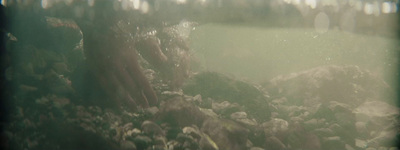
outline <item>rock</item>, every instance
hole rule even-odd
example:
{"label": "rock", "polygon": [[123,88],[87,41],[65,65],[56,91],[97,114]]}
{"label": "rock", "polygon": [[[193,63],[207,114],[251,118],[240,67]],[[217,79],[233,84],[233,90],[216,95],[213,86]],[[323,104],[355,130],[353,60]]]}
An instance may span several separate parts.
{"label": "rock", "polygon": [[354,150],[356,149],[351,146],[352,145],[345,144],[345,150]]}
{"label": "rock", "polygon": [[334,136],[334,133],[331,129],[327,128],[319,128],[317,129],[316,130],[315,128],[314,133],[320,137],[327,137]]}
{"label": "rock", "polygon": [[179,133],[176,138],[176,140],[180,143],[175,146],[178,147],[179,147],[183,149],[198,149],[200,143],[198,143],[197,144],[196,139],[189,135],[181,133]]}
{"label": "rock", "polygon": [[330,125],[329,128],[330,129],[336,134],[337,134],[343,130],[344,130],[343,127],[335,123],[334,123]]}
{"label": "rock", "polygon": [[258,125],[258,124],[256,120],[255,119],[251,119],[247,118],[247,116],[246,112],[234,112],[236,113],[232,113],[230,116],[231,119],[243,124],[247,127],[250,128],[256,128],[254,127]]}
{"label": "rock", "polygon": [[20,85],[19,87],[22,91],[27,92],[33,92],[38,90],[38,88],[33,86],[25,85]]}
{"label": "rock", "polygon": [[399,130],[393,130],[389,131],[380,131],[378,135],[373,137],[372,139],[368,140],[368,145],[372,147],[388,146],[387,147],[395,146],[399,143],[396,143],[398,139],[399,133],[397,131]]}
{"label": "rock", "polygon": [[265,149],[258,147],[251,147],[250,150],[265,150]]}
{"label": "rock", "polygon": [[322,150],[321,142],[319,138],[319,137],[314,134],[310,133],[306,133],[303,138],[304,138],[303,145],[301,146],[303,149],[316,150]]}
{"label": "rock", "polygon": [[152,138],[154,139],[153,142],[154,140],[153,145],[153,149],[158,150],[165,150],[167,146],[167,139],[165,137],[161,136],[157,136]]}
{"label": "rock", "polygon": [[161,94],[167,99],[176,97],[183,96],[183,92],[181,91],[163,91]]}
{"label": "rock", "polygon": [[322,143],[322,148],[325,150],[332,150],[345,149],[345,144],[341,139],[339,136],[334,136],[332,137],[327,137],[323,138]]}
{"label": "rock", "polygon": [[217,113],[227,117],[232,113],[238,111],[240,111],[242,108],[236,103],[231,104],[231,103],[227,101],[224,101],[220,103],[216,102],[214,102],[212,103],[212,107],[213,111]]}
{"label": "rock", "polygon": [[209,117],[204,113],[197,107],[191,103],[186,101],[181,97],[177,97],[172,99],[168,100],[168,102],[161,104],[160,109],[156,116],[157,120],[179,126],[180,127],[190,126],[192,125],[201,126],[204,120]]}
{"label": "rock", "polygon": [[246,119],[247,117],[247,113],[245,112],[234,112],[236,113],[232,113],[230,116],[230,118],[234,120],[239,119]]}
{"label": "rock", "polygon": [[265,132],[267,136],[280,135],[278,134],[285,133],[289,128],[289,123],[285,120],[277,118],[276,118],[274,119],[273,119],[268,122],[263,123],[262,126],[263,127]]}
{"label": "rock", "polygon": [[200,140],[199,143],[199,145],[200,149],[205,150],[219,150],[219,148],[217,144],[206,134],[203,134],[203,135]]}
{"label": "rock", "polygon": [[355,125],[357,132],[361,135],[368,135],[367,123],[359,121],[360,122],[356,122]]}
{"label": "rock", "polygon": [[320,119],[322,118],[328,120],[326,121],[331,121],[335,122],[336,120],[334,119],[336,119],[334,114],[336,114],[330,109],[329,109],[328,105],[324,104],[320,104],[315,108],[316,110],[314,114],[313,112],[312,118],[316,118]]}
{"label": "rock", "polygon": [[179,145],[179,142],[174,140],[170,140],[169,142],[168,140],[167,147],[168,147],[167,150],[173,150],[178,149]]}
{"label": "rock", "polygon": [[266,138],[266,139],[264,148],[265,146],[266,150],[285,150],[286,148],[285,144],[284,144],[277,138],[274,136],[273,136]]}
{"label": "rock", "polygon": [[136,136],[134,139],[134,142],[137,148],[137,149],[141,150],[139,149],[143,149],[143,150],[150,146],[151,142],[152,144],[152,139],[146,136],[138,135],[140,136]]}
{"label": "rock", "polygon": [[199,139],[203,136],[202,134],[196,126],[192,127],[184,127],[182,130],[183,133],[186,134],[190,135],[195,138]]}
{"label": "rock", "polygon": [[332,112],[339,113],[337,112],[342,112],[351,113],[352,111],[352,110],[351,106],[344,103],[342,103],[335,101],[330,101],[328,105],[328,108],[332,110]]}
{"label": "rock", "polygon": [[212,109],[205,109],[199,108],[201,112],[202,112],[208,117],[215,118],[219,117],[219,115],[215,113]]}
{"label": "rock", "polygon": [[347,112],[339,112],[334,114],[336,119],[336,123],[342,126],[343,127],[347,128],[348,131],[354,132],[356,119],[354,114],[350,112],[351,113]]}
{"label": "rock", "polygon": [[388,97],[388,95],[393,95],[393,91],[385,81],[375,76],[367,70],[361,69],[357,66],[350,66],[352,65],[342,66],[331,65],[329,66],[323,66],[304,71],[276,77],[263,85],[272,97],[286,97],[289,104],[301,105],[308,107],[322,103],[327,103],[333,101],[335,101],[346,104],[352,107],[355,107],[363,103],[367,98],[376,99],[384,99]]}
{"label": "rock", "polygon": [[318,121],[317,119],[311,119],[307,121],[306,120],[303,124],[303,127],[307,130],[311,130],[317,128],[319,126]]}
{"label": "rock", "polygon": [[136,150],[136,146],[133,142],[129,141],[122,141],[121,140],[120,145],[121,150]]}
{"label": "rock", "polygon": [[249,130],[245,128],[238,124],[234,122],[229,120],[209,119],[208,120],[204,122],[202,126],[201,131],[206,134],[217,144],[218,148],[222,150],[222,149],[237,150],[241,150],[246,149],[247,138]]}
{"label": "rock", "polygon": [[359,121],[366,122],[370,122],[379,125],[378,128],[381,128],[388,124],[395,121],[396,116],[399,116],[399,108],[390,105],[384,102],[378,101],[369,101],[364,103],[355,109],[354,112],[356,116],[356,120]]}
{"label": "rock", "polygon": [[363,148],[361,149],[367,148],[368,144],[366,141],[359,139],[355,139],[355,146],[359,148]]}
{"label": "rock", "polygon": [[158,108],[154,106],[155,107],[150,107],[145,109],[145,112],[151,116],[153,116],[160,110]]}
{"label": "rock", "polygon": [[300,123],[304,122],[304,119],[300,117],[291,117],[290,120],[291,122],[296,123]]}
{"label": "rock", "polygon": [[[355,128],[355,122],[352,121],[352,118],[351,121],[347,122],[342,122],[338,121],[338,123],[333,123],[329,126],[329,130],[330,129],[333,131],[334,135],[341,137],[341,140],[346,143],[354,143],[354,139],[356,138],[357,134],[357,132]],[[347,116],[343,115],[343,118],[340,118],[343,120],[348,119],[346,118],[350,116]],[[338,116],[337,117],[340,119]]]}
{"label": "rock", "polygon": [[[201,72],[194,76],[186,82],[182,89],[186,94],[191,95],[195,95],[200,94],[204,98],[211,98],[217,102],[227,101],[231,103],[236,103],[245,108],[247,113],[253,118],[255,118],[260,121],[264,121],[269,120],[270,116],[270,110],[263,91],[260,90],[253,85],[249,83],[238,80],[233,79],[222,74],[214,72]],[[232,112],[239,111],[237,110]]]}
{"label": "rock", "polygon": [[144,133],[149,136],[153,137],[154,136],[165,136],[165,133],[164,132],[159,125],[151,121],[146,120],[146,121],[143,122],[141,126],[143,133]]}
{"label": "rock", "polygon": [[388,150],[388,148],[386,147],[378,147],[377,150]]}
{"label": "rock", "polygon": [[52,66],[52,67],[55,71],[57,73],[61,75],[71,72],[70,71],[68,68],[67,64],[59,62],[56,63],[55,62]]}

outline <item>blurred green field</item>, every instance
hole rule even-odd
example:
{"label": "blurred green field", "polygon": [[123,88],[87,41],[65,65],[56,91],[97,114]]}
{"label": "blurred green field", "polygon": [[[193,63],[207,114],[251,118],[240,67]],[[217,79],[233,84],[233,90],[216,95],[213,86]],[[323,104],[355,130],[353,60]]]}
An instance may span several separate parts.
{"label": "blurred green field", "polygon": [[276,76],[304,70],[323,65],[356,65],[362,68],[366,69],[383,78],[389,83],[396,83],[393,79],[397,79],[397,52],[399,48],[399,40],[384,37],[356,34],[335,30],[331,30],[323,34],[317,33],[314,29],[294,28],[271,28],[248,25],[205,24],[197,27],[191,34],[190,39],[190,43],[193,53],[204,69],[211,71],[215,71],[220,72],[253,82],[261,82],[266,81]]}

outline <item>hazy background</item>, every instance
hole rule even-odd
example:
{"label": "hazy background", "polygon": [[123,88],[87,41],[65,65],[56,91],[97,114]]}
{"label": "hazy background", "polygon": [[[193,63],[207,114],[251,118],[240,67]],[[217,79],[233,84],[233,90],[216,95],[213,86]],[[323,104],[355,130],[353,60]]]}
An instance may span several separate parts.
{"label": "hazy background", "polygon": [[394,85],[397,74],[397,52],[399,40],[394,38],[373,35],[361,34],[357,34],[333,29],[323,33],[318,32],[312,28],[292,28],[264,27],[252,24],[204,24],[196,27],[192,32],[190,38],[190,45],[195,56],[202,65],[203,69],[221,72],[243,79],[255,82],[261,82],[266,81],[278,75],[282,75],[309,69],[315,67],[325,65],[356,65],[364,69],[368,69],[375,74],[385,79],[389,84]]}

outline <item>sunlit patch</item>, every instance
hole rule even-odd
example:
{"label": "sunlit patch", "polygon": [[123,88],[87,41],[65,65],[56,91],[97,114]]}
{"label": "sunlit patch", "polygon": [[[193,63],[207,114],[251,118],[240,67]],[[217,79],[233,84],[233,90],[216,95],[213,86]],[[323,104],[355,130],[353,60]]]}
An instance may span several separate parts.
{"label": "sunlit patch", "polygon": [[391,3],[389,2],[383,2],[382,5],[382,12],[385,13],[391,13]]}
{"label": "sunlit patch", "polygon": [[142,13],[148,13],[149,9],[149,5],[147,1],[143,1],[145,2],[142,2],[140,9]]}
{"label": "sunlit patch", "polygon": [[7,6],[7,0],[2,0],[1,3],[1,5],[6,6]]}
{"label": "sunlit patch", "polygon": [[88,4],[90,7],[94,6],[95,0],[88,0]]}
{"label": "sunlit patch", "polygon": [[366,3],[364,6],[364,13],[368,15],[371,15],[373,12],[373,4],[369,3]]}
{"label": "sunlit patch", "polygon": [[47,8],[51,7],[52,1],[50,0],[42,0],[41,3],[41,5],[43,9],[47,9]]}
{"label": "sunlit patch", "polygon": [[132,0],[133,6],[134,9],[137,10],[140,8],[140,0]]}
{"label": "sunlit patch", "polygon": [[382,8],[382,13],[386,13],[384,14],[391,13],[396,13],[397,11],[397,7],[396,3],[390,2],[385,2],[381,4],[383,5],[382,6],[381,10]]}
{"label": "sunlit patch", "polygon": [[324,12],[320,12],[315,18],[314,23],[315,30],[319,33],[324,33],[328,31],[330,22],[329,18]]}
{"label": "sunlit patch", "polygon": [[204,5],[207,3],[207,0],[200,0],[200,2],[203,6]]}
{"label": "sunlit patch", "polygon": [[299,5],[300,4],[300,0],[292,0],[292,3],[295,5]]}
{"label": "sunlit patch", "polygon": [[306,5],[310,6],[312,9],[315,9],[317,5],[317,1],[315,0],[307,0],[305,1]]}
{"label": "sunlit patch", "polygon": [[188,1],[184,0],[177,0],[177,2],[176,0],[177,4],[184,4]]}
{"label": "sunlit patch", "polygon": [[292,3],[291,2],[291,0],[282,0],[288,4]]}

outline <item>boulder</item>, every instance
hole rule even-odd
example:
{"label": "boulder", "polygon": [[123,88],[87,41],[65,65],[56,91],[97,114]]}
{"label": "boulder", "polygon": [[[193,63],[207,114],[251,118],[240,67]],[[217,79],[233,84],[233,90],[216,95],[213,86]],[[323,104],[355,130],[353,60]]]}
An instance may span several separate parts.
{"label": "boulder", "polygon": [[266,121],[270,119],[270,111],[269,106],[266,99],[265,93],[257,88],[256,86],[246,82],[234,79],[219,73],[213,72],[202,72],[189,79],[186,83],[182,88],[185,93],[189,95],[195,95],[200,94],[204,98],[211,98],[218,102],[228,101],[230,103],[236,103],[244,107],[244,111],[248,113],[248,115],[260,121]]}
{"label": "boulder", "polygon": [[388,99],[387,95],[392,95],[393,92],[388,84],[380,78],[377,77],[367,70],[362,69],[357,66],[348,65],[346,66],[341,66],[332,65],[328,66],[323,66],[304,71],[276,77],[265,83],[263,85],[273,98],[286,97],[289,103],[298,105],[311,106],[323,103],[328,103],[331,101],[335,101],[346,104],[350,106],[355,107],[365,102],[367,98],[378,99]]}
{"label": "boulder", "polygon": [[230,120],[220,119],[209,119],[204,122],[202,126],[201,131],[208,136],[217,144],[219,149],[224,150],[240,150],[247,149],[246,144],[248,140],[248,134],[249,130],[237,123]]}
{"label": "boulder", "polygon": [[204,121],[205,120],[209,117],[195,105],[183,99],[183,97],[178,97],[168,100],[161,104],[159,112],[157,113],[155,118],[157,120],[181,127],[190,126],[192,125],[201,126]]}

